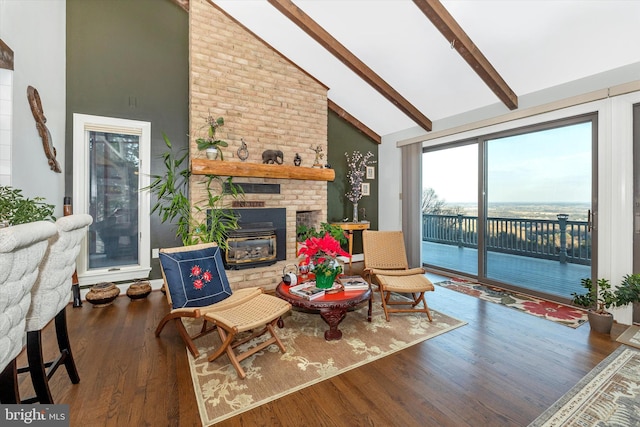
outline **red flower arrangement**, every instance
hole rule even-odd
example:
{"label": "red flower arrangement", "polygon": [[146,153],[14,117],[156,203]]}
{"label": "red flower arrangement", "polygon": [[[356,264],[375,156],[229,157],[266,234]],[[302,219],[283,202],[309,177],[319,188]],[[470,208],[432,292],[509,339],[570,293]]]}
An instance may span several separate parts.
{"label": "red flower arrangement", "polygon": [[208,271],[204,271],[199,265],[194,265],[191,269],[190,276],[194,278],[193,282],[193,287],[198,290],[202,289],[206,284],[212,280],[213,276],[211,272],[207,270]]}
{"label": "red flower arrangement", "polygon": [[298,255],[305,255],[304,263],[313,264],[313,273],[318,277],[319,275],[330,276],[334,276],[342,272],[342,267],[335,262],[338,256],[343,256],[350,257],[349,253],[342,249],[339,242],[327,232],[323,237],[311,237],[304,241],[300,246]]}

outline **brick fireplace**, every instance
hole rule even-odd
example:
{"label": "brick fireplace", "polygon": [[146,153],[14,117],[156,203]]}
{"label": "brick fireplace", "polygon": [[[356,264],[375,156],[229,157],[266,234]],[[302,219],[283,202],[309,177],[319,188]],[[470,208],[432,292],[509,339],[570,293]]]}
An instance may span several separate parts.
{"label": "brick fireplace", "polygon": [[[256,286],[272,289],[276,287],[287,264],[296,263],[296,227],[299,222],[317,226],[327,218],[327,181],[332,180],[312,170],[316,150],[319,146],[325,154],[327,150],[327,87],[302,70],[212,4],[204,0],[191,0],[190,5],[190,150],[193,170],[200,168],[206,172],[224,176],[234,176],[234,183],[261,186],[278,187],[278,192],[247,192],[244,197],[245,209],[280,208],[285,210],[286,235],[285,239],[286,257],[272,265],[238,270],[228,270],[227,274],[234,289]],[[225,162],[205,160],[204,152],[198,151],[194,140],[205,132],[205,120],[209,116],[224,117],[225,125],[217,130],[216,136],[228,142],[229,147],[223,149]],[[197,174],[191,177],[190,200],[202,200],[205,194],[204,177]],[[284,155],[283,165],[262,165],[261,154],[266,149],[280,149]],[[241,137],[246,143],[250,155],[243,163],[236,153],[241,144]],[[210,169],[212,162],[228,164],[239,169]],[[297,153],[303,158],[301,168],[293,167],[293,160]],[[265,172],[264,166],[274,167]]]}

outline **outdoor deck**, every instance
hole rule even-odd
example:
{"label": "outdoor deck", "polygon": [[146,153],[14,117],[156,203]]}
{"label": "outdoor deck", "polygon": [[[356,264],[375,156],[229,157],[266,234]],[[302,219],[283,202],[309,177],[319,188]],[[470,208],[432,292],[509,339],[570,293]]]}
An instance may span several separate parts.
{"label": "outdoor deck", "polygon": [[[571,298],[571,292],[581,293],[585,290],[581,286],[580,282],[582,278],[590,277],[590,266],[566,263],[562,264],[557,261],[493,252],[489,252],[487,257],[488,273],[489,279],[523,288],[527,288],[539,292],[558,296],[562,298]],[[460,247],[451,245],[422,241],[422,260],[423,264],[462,272],[472,276],[477,276],[477,249]]]}

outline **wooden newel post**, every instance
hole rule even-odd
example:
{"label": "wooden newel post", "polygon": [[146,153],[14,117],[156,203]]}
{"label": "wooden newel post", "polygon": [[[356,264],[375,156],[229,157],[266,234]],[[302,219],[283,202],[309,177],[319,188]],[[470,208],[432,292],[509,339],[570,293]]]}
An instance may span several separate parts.
{"label": "wooden newel post", "polygon": [[[77,274],[77,270],[74,270],[72,277],[73,307],[82,307],[82,301],[80,295],[79,281]],[[63,205],[63,212],[64,216],[72,215],[71,197],[65,195]]]}

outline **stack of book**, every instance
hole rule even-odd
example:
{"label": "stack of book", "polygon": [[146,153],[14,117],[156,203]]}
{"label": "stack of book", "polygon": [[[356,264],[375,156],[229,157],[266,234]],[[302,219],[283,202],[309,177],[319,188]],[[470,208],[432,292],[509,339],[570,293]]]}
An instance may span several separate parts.
{"label": "stack of book", "polygon": [[339,278],[339,279],[343,286],[345,291],[356,290],[365,290],[369,289],[369,285],[367,281],[366,281],[360,276],[343,276]]}
{"label": "stack of book", "polygon": [[310,300],[318,298],[325,294],[325,289],[317,288],[314,281],[310,281],[312,282],[307,282],[297,285],[289,287],[289,292],[294,295]]}

